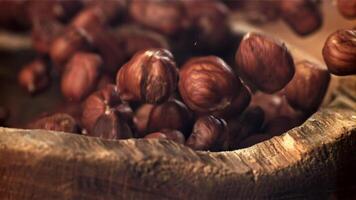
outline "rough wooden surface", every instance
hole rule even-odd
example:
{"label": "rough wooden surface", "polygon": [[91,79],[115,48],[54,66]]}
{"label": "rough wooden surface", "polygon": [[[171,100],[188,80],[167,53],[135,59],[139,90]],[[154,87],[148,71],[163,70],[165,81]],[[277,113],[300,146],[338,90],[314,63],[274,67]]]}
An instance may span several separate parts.
{"label": "rough wooden surface", "polygon": [[329,108],[321,111],[314,115],[303,125],[280,136],[246,149],[219,153],[195,152],[186,147],[168,141],[150,140],[139,140],[109,141],[71,134],[38,130],[34,131],[0,128],[0,199],[122,199],[135,198],[155,199],[160,198],[183,199],[219,199],[277,197],[281,198],[294,197],[306,197],[310,195],[327,194],[329,190],[336,190],[339,179],[351,174],[348,166],[355,166],[356,158],[355,150],[356,146],[356,113],[352,110]]}

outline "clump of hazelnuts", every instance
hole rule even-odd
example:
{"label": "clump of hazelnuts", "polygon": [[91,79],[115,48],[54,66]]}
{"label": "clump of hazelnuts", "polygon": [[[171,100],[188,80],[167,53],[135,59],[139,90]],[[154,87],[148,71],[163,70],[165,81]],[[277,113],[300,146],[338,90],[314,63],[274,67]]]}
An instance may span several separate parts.
{"label": "clump of hazelnuts", "polygon": [[[252,1],[229,1],[225,3],[213,0],[176,0],[172,1],[138,0],[106,0],[78,1],[74,0],[67,3],[60,1],[51,1],[41,4],[39,0],[29,4],[32,11],[28,22],[32,27],[33,46],[40,56],[21,69],[18,78],[20,85],[28,92],[35,95],[47,88],[51,80],[51,75],[60,82],[59,87],[64,100],[76,108],[47,114],[28,123],[27,127],[33,129],[43,129],[73,133],[110,140],[137,138],[167,140],[201,151],[220,151],[244,148],[281,134],[301,124],[319,108],[326,93],[330,80],[330,73],[338,75],[356,74],[354,63],[356,56],[351,53],[355,46],[356,34],[354,30],[339,30],[329,37],[323,50],[323,55],[328,69],[307,60],[295,60],[284,42],[265,34],[250,32],[239,38],[232,33],[228,24],[228,19],[231,10],[244,8],[252,22],[258,23],[270,21],[280,17],[299,35],[307,35],[318,29],[322,23],[317,0],[282,0],[269,4]],[[339,8],[347,16],[354,16],[353,12],[344,9],[343,1],[339,0]],[[57,13],[53,7],[61,8],[62,13]],[[270,9],[262,16],[264,8]],[[117,28],[119,23],[126,23]]]}

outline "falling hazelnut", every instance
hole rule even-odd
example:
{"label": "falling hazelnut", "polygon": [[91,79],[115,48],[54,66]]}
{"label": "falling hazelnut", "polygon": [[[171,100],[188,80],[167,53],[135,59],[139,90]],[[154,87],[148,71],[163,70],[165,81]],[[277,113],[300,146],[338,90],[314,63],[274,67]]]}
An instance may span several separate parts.
{"label": "falling hazelnut", "polygon": [[205,57],[198,57],[188,60],[180,70],[179,91],[184,102],[190,109],[200,113],[207,113],[221,110],[229,106],[238,93],[242,85],[235,75],[231,68],[221,59],[215,56],[207,56]]}
{"label": "falling hazelnut", "polygon": [[185,140],[184,136],[181,132],[177,130],[164,129],[158,132],[151,133],[145,136],[144,138],[147,139],[166,139],[171,140],[180,144],[184,144]]}
{"label": "falling hazelnut", "polygon": [[191,148],[195,150],[210,150],[214,151],[222,149],[227,135],[227,126],[226,122],[222,119],[214,117],[215,116],[209,115],[211,116],[205,116],[198,119],[197,120],[194,125],[192,134],[189,137],[186,142],[186,145]]}
{"label": "falling hazelnut", "polygon": [[133,58],[122,67],[117,74],[116,82],[122,99],[128,101],[140,101],[150,103],[159,103],[168,99],[175,90],[176,88],[178,76],[178,70],[171,54],[168,50],[162,49],[150,49],[141,51],[135,54]]}
{"label": "falling hazelnut", "polygon": [[292,118],[298,121],[302,121],[307,117],[305,113],[300,111],[295,110],[293,107],[291,107],[286,98],[285,95],[281,94],[282,93],[274,94],[266,94],[259,91],[253,94],[252,97],[250,105],[251,106],[255,107],[256,106],[261,107],[265,114],[265,121],[267,122],[276,118],[282,117],[283,116],[287,116]]}
{"label": "falling hazelnut", "polygon": [[286,86],[283,91],[290,105],[294,107],[295,109],[299,109],[307,113],[312,113],[316,111],[320,105],[324,97],[328,87],[330,79],[330,75],[326,69],[324,69],[316,64],[306,61],[302,61],[296,64],[296,71],[294,76],[292,80]]}
{"label": "falling hazelnut", "polygon": [[100,90],[95,92],[92,94],[84,101],[83,106],[83,110],[81,120],[83,127],[88,130],[91,130],[93,126],[97,120],[100,116],[106,113],[110,113],[111,110],[122,103],[121,98],[120,100],[119,94],[115,85],[110,84]]}
{"label": "falling hazelnut", "polygon": [[189,21],[192,34],[192,41],[194,41],[196,47],[203,49],[217,49],[224,48],[227,44],[230,35],[230,30],[228,24],[228,18],[229,10],[223,3],[218,1],[198,0],[185,0],[184,2],[186,13],[187,11],[187,17]]}
{"label": "falling hazelnut", "polygon": [[39,59],[35,59],[35,60],[28,64],[23,67],[19,73],[18,78],[19,83],[25,90],[31,94],[38,92],[44,89],[48,86],[50,77],[49,76],[48,68],[47,63],[43,60]]}
{"label": "falling hazelnut", "polygon": [[235,57],[237,65],[238,74],[245,80],[253,86],[265,92],[273,93],[283,88],[292,78],[294,74],[294,65],[293,58],[284,44],[279,41],[267,36],[256,33],[247,33],[241,42]]}
{"label": "falling hazelnut", "polygon": [[176,33],[180,30],[185,26],[185,12],[184,7],[181,1],[177,0],[168,1],[162,0],[144,0],[146,1],[138,0],[132,0],[129,6],[129,13],[132,18],[138,23],[150,28],[157,30],[165,34],[172,35]]}
{"label": "falling hazelnut", "polygon": [[330,73],[341,76],[348,75],[352,75],[356,74],[356,66],[355,64],[356,60],[356,56],[354,52],[356,48],[356,30],[346,29],[341,29],[331,34],[327,39],[324,45],[322,52],[324,60],[327,66]]}
{"label": "falling hazelnut", "polygon": [[321,27],[322,23],[322,17],[317,3],[313,0],[281,0],[279,4],[280,6],[280,10],[283,20],[298,34],[303,36],[311,33],[317,30]]}
{"label": "falling hazelnut", "polygon": [[130,128],[126,122],[125,120],[121,119],[120,115],[118,115],[114,112],[109,111],[111,112],[105,113],[98,118],[94,124],[92,129],[90,130],[88,134],[89,136],[98,137],[105,139],[127,139],[132,137],[132,133]]}
{"label": "falling hazelnut", "polygon": [[352,19],[356,18],[356,0],[338,0],[336,1],[337,7],[339,11],[345,18]]}
{"label": "falling hazelnut", "polygon": [[239,9],[236,11],[242,13],[243,17],[249,22],[257,25],[264,24],[269,22],[274,21],[280,17],[279,6],[279,1],[237,1],[238,2],[242,3],[242,5],[237,5],[233,6],[233,9]]}
{"label": "falling hazelnut", "polygon": [[190,113],[187,107],[181,102],[177,100],[170,100],[162,104],[154,106],[150,114],[147,126],[147,131],[150,132],[155,132],[164,129],[171,129],[178,130],[184,133],[188,133],[186,132],[189,131],[191,118],[192,118]]}
{"label": "falling hazelnut", "polygon": [[96,54],[92,53],[79,52],[74,54],[66,66],[65,70],[62,77],[61,84],[61,90],[63,95],[69,100],[75,101],[79,101],[93,89],[97,79],[101,65],[102,65],[102,61],[101,57]]}
{"label": "falling hazelnut", "polygon": [[74,118],[73,119],[70,115],[63,113],[58,113],[45,117],[41,118],[35,121],[30,123],[27,128],[34,129],[41,129],[48,130],[65,132],[72,133],[77,133],[79,129],[77,124]]}

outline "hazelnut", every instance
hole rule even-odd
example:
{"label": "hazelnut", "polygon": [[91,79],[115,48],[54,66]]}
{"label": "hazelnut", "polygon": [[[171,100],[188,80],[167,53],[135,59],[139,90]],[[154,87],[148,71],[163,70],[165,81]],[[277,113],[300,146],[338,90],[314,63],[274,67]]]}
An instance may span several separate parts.
{"label": "hazelnut", "polygon": [[242,85],[235,75],[231,68],[221,59],[215,56],[208,56],[206,57],[198,57],[188,60],[180,70],[179,91],[184,102],[190,109],[200,113],[207,113],[221,110],[229,106],[238,93]]}
{"label": "hazelnut", "polygon": [[193,34],[193,39],[195,47],[202,49],[218,49],[226,46],[230,35],[230,30],[228,24],[228,17],[229,11],[227,7],[221,2],[217,1],[199,0],[186,0],[182,2],[184,2],[187,15]]}
{"label": "hazelnut", "polygon": [[136,130],[137,132],[138,137],[144,137],[146,133],[151,112],[155,106],[156,105],[150,104],[143,104],[137,109],[133,118],[133,122]]}
{"label": "hazelnut", "polygon": [[321,27],[322,23],[322,19],[320,11],[317,4],[314,0],[280,0],[280,9],[283,20],[298,34],[303,36],[311,33],[317,30]]}
{"label": "hazelnut", "polygon": [[33,122],[28,125],[29,130],[30,129],[41,129],[54,131],[58,131],[72,133],[77,133],[78,131],[78,126],[74,118],[73,119],[70,115],[63,113],[58,113],[50,116],[44,117]]}
{"label": "hazelnut", "polygon": [[352,19],[356,18],[356,0],[337,0],[336,3],[337,3],[337,7],[339,11],[345,18]]}
{"label": "hazelnut", "polygon": [[180,131],[176,130],[165,129],[158,132],[151,133],[145,136],[144,138],[147,139],[166,139],[171,140],[175,142],[180,144],[184,144],[185,143],[185,139],[183,134]]}
{"label": "hazelnut", "polygon": [[209,115],[211,116],[206,116],[198,118],[194,125],[192,134],[189,137],[186,142],[186,145],[191,148],[195,150],[212,150],[214,151],[222,149],[227,135],[227,126],[226,122],[222,119],[214,117],[215,116]]}
{"label": "hazelnut", "polygon": [[346,75],[351,75],[356,74],[356,66],[355,64],[356,60],[356,56],[353,51],[356,49],[356,41],[355,43],[356,35],[356,30],[342,29],[335,32],[328,37],[325,43],[322,51],[324,60],[327,66],[330,73],[341,76]]}
{"label": "hazelnut", "polygon": [[129,101],[141,101],[149,103],[159,103],[168,99],[175,90],[176,88],[178,76],[178,70],[171,54],[168,50],[162,49],[150,49],[141,51],[135,54],[133,58],[122,67],[117,74],[116,82],[122,99]]}
{"label": "hazelnut", "polygon": [[235,57],[237,65],[238,72],[246,81],[264,92],[273,93],[283,88],[292,78],[294,74],[294,66],[293,59],[291,55],[284,44],[272,38],[256,33],[247,33],[241,42]]}
{"label": "hazelnut", "polygon": [[109,112],[105,113],[98,117],[98,118],[94,124],[92,129],[90,130],[88,134],[89,136],[98,137],[105,139],[127,139],[132,137],[132,133],[130,128],[126,122],[126,121],[121,118],[119,114],[118,116],[115,112],[109,111]]}
{"label": "hazelnut", "polygon": [[330,79],[330,75],[327,70],[322,68],[316,64],[306,61],[302,61],[296,64],[296,70],[295,74],[293,78],[287,85],[284,89],[283,93],[284,93],[290,105],[296,109],[302,110],[307,113],[311,113],[316,111],[320,105],[324,97],[328,87]]}
{"label": "hazelnut", "polygon": [[26,91],[32,94],[40,91],[44,89],[49,85],[49,81],[50,77],[49,76],[48,67],[46,62],[40,59],[36,59],[22,68],[18,75],[18,79],[19,83],[22,87],[26,89]]}
{"label": "hazelnut", "polygon": [[144,0],[146,1],[138,0],[132,0],[129,6],[129,13],[132,18],[137,22],[145,26],[159,31],[165,34],[172,35],[176,33],[180,30],[185,26],[185,12],[184,7],[181,1],[177,0],[166,1],[164,0]]}
{"label": "hazelnut", "polygon": [[97,54],[91,53],[79,52],[74,54],[66,66],[65,70],[62,77],[61,84],[61,89],[62,93],[68,100],[79,101],[93,89],[96,82],[98,76],[99,70],[102,64],[101,58]]}
{"label": "hazelnut", "polygon": [[296,110],[291,107],[288,102],[286,98],[283,94],[273,94],[273,95],[260,92],[257,92],[253,94],[251,101],[250,106],[258,106],[263,109],[263,110],[265,114],[265,121],[267,122],[274,119],[279,117],[284,116],[290,117],[294,119],[304,120],[306,116],[305,113]]}
{"label": "hazelnut", "polygon": [[239,148],[246,148],[254,145],[264,141],[268,140],[273,137],[267,134],[252,134],[252,135],[248,137],[239,143],[238,149]]}
{"label": "hazelnut", "polygon": [[243,85],[241,88],[239,96],[235,97],[232,102],[231,105],[222,110],[217,112],[215,116],[219,116],[225,119],[227,119],[238,116],[239,115],[247,108],[251,100],[251,95],[249,89],[245,86]]}
{"label": "hazelnut", "polygon": [[124,50],[127,58],[131,58],[133,55],[139,51],[152,48],[160,48],[169,49],[169,47],[167,39],[162,35],[153,31],[148,30],[143,28],[136,25],[123,25],[114,31],[114,34]]}
{"label": "hazelnut", "polygon": [[164,129],[171,129],[178,130],[184,133],[188,132],[191,125],[190,122],[192,118],[188,109],[183,103],[177,100],[170,100],[162,104],[154,106],[150,113],[149,118],[147,125],[147,132],[153,132],[158,131]]}
{"label": "hazelnut", "polygon": [[91,49],[89,44],[90,38],[87,37],[89,37],[84,29],[73,28],[69,28],[64,31],[63,35],[61,35],[52,41],[49,54],[52,61],[55,65],[56,68],[58,72],[62,72],[67,61],[71,58],[73,54],[79,51]]}
{"label": "hazelnut", "polygon": [[88,130],[91,130],[93,126],[99,117],[105,113],[109,113],[114,108],[122,103],[117,90],[116,86],[112,84],[108,85],[102,89],[93,93],[84,101],[83,106],[83,110],[81,120],[83,127]]}
{"label": "hazelnut", "polygon": [[51,43],[54,39],[55,38],[63,32],[63,25],[57,21],[53,20],[44,19],[40,19],[38,20],[34,20],[33,22],[31,35],[32,37],[32,44],[35,50],[40,53],[44,54],[48,54],[51,44]]}
{"label": "hazelnut", "polygon": [[264,122],[265,117],[265,113],[264,112],[260,107],[256,106],[252,106],[248,108],[247,108],[241,116],[234,118],[230,119],[228,122],[228,130],[229,130],[227,143],[226,145],[230,149],[237,149],[240,142],[250,135],[255,132],[260,131]]}

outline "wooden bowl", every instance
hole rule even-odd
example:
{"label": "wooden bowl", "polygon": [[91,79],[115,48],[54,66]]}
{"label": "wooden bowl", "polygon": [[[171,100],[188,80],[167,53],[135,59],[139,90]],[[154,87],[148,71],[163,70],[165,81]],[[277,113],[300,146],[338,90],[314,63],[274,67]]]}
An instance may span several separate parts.
{"label": "wooden bowl", "polygon": [[339,79],[333,77],[325,106],[312,116],[302,125],[279,136],[245,149],[214,153],[210,152],[194,151],[189,148],[167,140],[155,140],[133,139],[116,141],[106,140],[67,133],[39,130],[27,130],[7,128],[0,128],[0,199],[90,199],[253,199],[270,198],[287,199],[326,198],[335,192],[352,191],[356,186],[356,150],[356,76]]}

